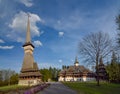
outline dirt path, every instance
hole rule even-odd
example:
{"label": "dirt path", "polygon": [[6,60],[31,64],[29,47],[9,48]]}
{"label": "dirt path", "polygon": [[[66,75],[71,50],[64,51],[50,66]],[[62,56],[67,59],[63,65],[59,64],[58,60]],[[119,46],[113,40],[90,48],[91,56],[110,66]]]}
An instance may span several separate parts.
{"label": "dirt path", "polygon": [[47,88],[42,91],[41,91],[36,94],[77,94],[77,92],[73,90],[72,90],[61,83],[59,82],[54,82],[50,83],[51,85]]}

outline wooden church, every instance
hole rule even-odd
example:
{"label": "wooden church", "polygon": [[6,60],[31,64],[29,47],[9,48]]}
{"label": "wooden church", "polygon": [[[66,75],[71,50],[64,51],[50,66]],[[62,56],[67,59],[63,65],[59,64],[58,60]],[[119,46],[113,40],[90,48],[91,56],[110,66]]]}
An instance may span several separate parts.
{"label": "wooden church", "polygon": [[59,74],[58,82],[59,81],[82,81],[80,82],[91,81],[96,80],[95,77],[95,73],[93,72],[81,65],[79,65],[79,63],[77,59],[77,58],[76,56],[75,62],[73,66],[68,66],[70,67],[65,68],[62,70],[61,71]]}
{"label": "wooden church", "polygon": [[41,74],[38,67],[37,63],[34,62],[33,52],[35,47],[34,46],[31,41],[30,31],[30,27],[29,14],[28,16],[27,28],[26,39],[24,46],[23,44],[24,52],[24,57],[22,66],[19,76],[19,83],[17,84],[22,85],[27,85],[31,86],[32,85],[36,85],[41,83]]}
{"label": "wooden church", "polygon": [[98,68],[99,78],[100,81],[104,81],[108,80],[108,75],[106,69],[106,67],[103,62],[102,57],[101,55],[99,62]]}

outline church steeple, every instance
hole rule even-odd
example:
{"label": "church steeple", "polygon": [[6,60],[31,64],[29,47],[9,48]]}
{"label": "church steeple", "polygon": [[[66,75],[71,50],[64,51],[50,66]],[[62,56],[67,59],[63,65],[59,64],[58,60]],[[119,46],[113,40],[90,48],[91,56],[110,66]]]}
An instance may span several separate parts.
{"label": "church steeple", "polygon": [[30,33],[30,23],[29,19],[30,15],[28,13],[28,17],[27,28],[26,41],[26,43],[30,43],[31,42]]}
{"label": "church steeple", "polygon": [[29,84],[34,85],[40,84],[41,79],[41,75],[38,68],[37,63],[34,62],[33,51],[34,51],[34,47],[32,43],[31,44],[30,29],[30,23],[29,19],[30,15],[28,15],[27,29],[26,33],[27,31],[26,36],[26,40],[24,46],[23,44],[24,52],[24,57],[22,66],[21,71],[19,77],[19,85],[31,85]]}
{"label": "church steeple", "polygon": [[30,15],[28,13],[28,18],[27,27],[26,38],[25,45],[24,43],[23,47],[30,45],[34,48],[34,46],[31,42],[31,38],[30,29],[30,19],[29,21]]}
{"label": "church steeple", "polygon": [[79,65],[78,59],[77,56],[76,56],[74,65],[77,66]]}

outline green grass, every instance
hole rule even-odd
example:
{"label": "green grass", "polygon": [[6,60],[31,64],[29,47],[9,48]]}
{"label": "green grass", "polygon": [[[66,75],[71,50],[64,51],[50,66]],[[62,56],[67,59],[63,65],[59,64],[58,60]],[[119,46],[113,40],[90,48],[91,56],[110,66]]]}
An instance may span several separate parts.
{"label": "green grass", "polygon": [[16,90],[23,89],[27,89],[29,87],[25,86],[13,85],[9,85],[11,86],[6,86],[0,87],[0,91],[5,91]]}
{"label": "green grass", "polygon": [[64,84],[72,89],[76,90],[78,93],[79,94],[120,94],[120,84],[115,84],[105,83],[101,83],[100,86],[96,86],[96,83],[94,82],[90,83],[89,81],[89,83],[75,82],[65,82],[62,84]]}

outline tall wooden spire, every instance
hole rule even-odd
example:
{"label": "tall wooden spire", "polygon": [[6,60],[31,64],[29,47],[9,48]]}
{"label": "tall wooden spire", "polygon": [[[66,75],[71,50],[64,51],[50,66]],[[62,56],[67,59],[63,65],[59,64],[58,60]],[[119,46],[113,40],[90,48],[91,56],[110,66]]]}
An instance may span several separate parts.
{"label": "tall wooden spire", "polygon": [[41,79],[41,75],[39,71],[39,69],[37,65],[38,64],[34,62],[33,52],[34,50],[34,46],[31,42],[30,31],[30,23],[29,19],[30,15],[28,14],[27,30],[26,36],[26,40],[24,46],[23,44],[24,52],[24,57],[22,66],[21,71],[19,77],[19,85],[36,85],[40,83]]}
{"label": "tall wooden spire", "polygon": [[24,47],[28,45],[31,45],[34,49],[34,45],[31,43],[31,39],[30,28],[30,18],[29,20],[30,16],[28,13],[28,15],[27,28],[26,36],[26,40],[24,45],[22,46]]}
{"label": "tall wooden spire", "polygon": [[30,15],[28,13],[28,17],[27,28],[26,41],[26,43],[30,43],[31,42],[30,33],[30,23],[29,19]]}

